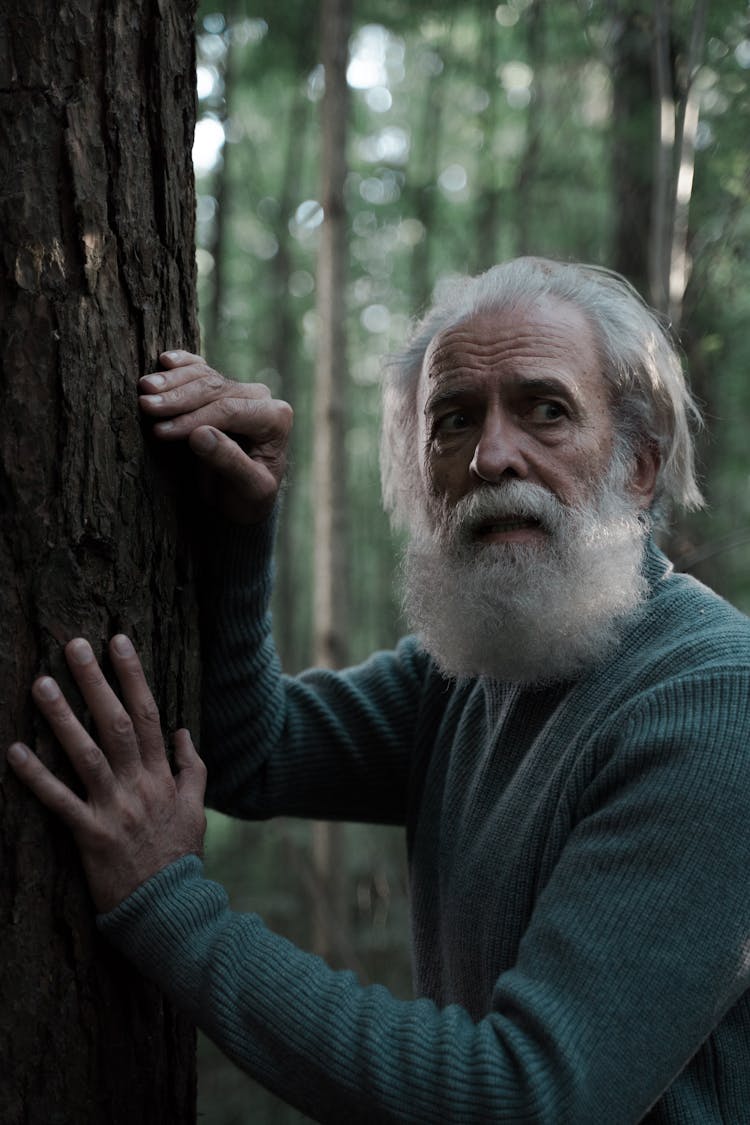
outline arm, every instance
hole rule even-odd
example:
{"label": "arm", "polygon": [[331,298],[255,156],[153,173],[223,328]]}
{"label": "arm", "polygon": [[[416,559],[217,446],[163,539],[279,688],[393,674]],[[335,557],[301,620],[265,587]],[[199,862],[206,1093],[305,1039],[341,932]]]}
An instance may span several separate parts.
{"label": "arm", "polygon": [[282,813],[403,823],[413,731],[418,716],[420,688],[428,663],[409,643],[390,656],[382,653],[360,668],[344,674],[317,672],[293,680],[282,675],[270,632],[271,554],[277,498],[285,467],[291,414],[288,404],[272,399],[266,387],[231,382],[208,367],[201,358],[182,351],[162,354],[165,370],[141,378],[141,409],[155,421],[154,433],[161,441],[186,441],[203,462],[205,494],[219,514],[210,532],[213,551],[210,572],[204,584],[203,643],[204,660],[202,754],[209,771],[208,800],[213,807],[237,815],[258,818]]}
{"label": "arm", "polygon": [[[141,884],[132,892],[132,858],[123,879],[117,857],[133,847],[133,800],[120,817],[120,791],[153,792],[138,779],[161,768],[151,731],[147,764],[120,752],[123,718],[94,675],[73,671],[105,734],[105,752],[83,750],[61,704],[38,699],[90,791],[89,803],[79,802],[30,755],[13,768],[75,831],[90,879],[102,865],[115,871],[105,898],[95,891],[102,931],[209,1033],[231,1057],[269,1087],[322,1122],[484,1123],[491,1120],[569,1125],[634,1125],[663,1093],[750,985],[750,900],[745,892],[747,856],[750,852],[748,732],[750,728],[750,694],[744,671],[663,686],[615,717],[600,742],[608,751],[578,801],[568,839],[537,900],[514,964],[498,976],[488,1014],[476,1024],[458,1004],[440,1010],[428,1000],[398,1001],[380,986],[366,988],[267,930],[256,915],[233,914],[219,885],[204,879],[194,853],[177,858],[169,831],[161,839],[168,862],[141,866]],[[197,788],[179,783],[170,818],[176,825],[195,822]],[[99,802],[111,844],[103,857],[99,835],[89,836],[87,808]],[[150,799],[141,811],[147,839],[159,825]],[[692,1119],[701,1119],[701,1088],[692,1093]],[[145,743],[142,719],[134,718],[139,745]],[[117,885],[128,896],[112,910]],[[139,695],[131,694],[136,716],[143,713]]]}
{"label": "arm", "polygon": [[220,543],[221,573],[215,577],[211,629],[204,632],[204,670],[202,752],[209,771],[208,804],[230,814],[253,818],[284,814],[403,824],[412,754],[429,660],[412,639],[401,642],[393,653],[379,652],[359,667],[340,672],[317,670],[292,678],[282,674],[272,638],[269,612],[271,523],[244,530]]}
{"label": "arm", "polygon": [[[549,1125],[634,1125],[662,1095],[750,984],[747,948],[750,906],[745,890],[750,838],[747,810],[750,772],[746,747],[750,718],[746,674],[666,687],[620,717],[605,735],[614,752],[592,780],[576,809],[576,824],[546,886],[542,888],[513,967],[498,976],[489,1013],[476,1024],[459,1005],[439,1010],[429,1001],[399,1002],[379,987],[362,988],[350,973],[338,973],[269,932],[256,916],[233,914],[220,887],[203,879],[197,861],[172,866],[99,924],[127,955],[152,974],[234,1060],[286,1099],[322,1122],[543,1122]],[[680,1120],[707,1120],[699,1082],[683,1105]]]}

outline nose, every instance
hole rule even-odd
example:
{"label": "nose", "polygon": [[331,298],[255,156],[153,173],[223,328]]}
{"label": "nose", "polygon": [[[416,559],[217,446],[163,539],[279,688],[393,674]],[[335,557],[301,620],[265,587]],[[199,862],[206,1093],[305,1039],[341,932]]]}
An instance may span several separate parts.
{"label": "nose", "polygon": [[508,477],[522,479],[527,479],[529,470],[521,445],[522,437],[509,419],[502,417],[499,412],[493,410],[485,417],[481,433],[470,466],[470,473],[481,480],[490,483],[498,482]]}

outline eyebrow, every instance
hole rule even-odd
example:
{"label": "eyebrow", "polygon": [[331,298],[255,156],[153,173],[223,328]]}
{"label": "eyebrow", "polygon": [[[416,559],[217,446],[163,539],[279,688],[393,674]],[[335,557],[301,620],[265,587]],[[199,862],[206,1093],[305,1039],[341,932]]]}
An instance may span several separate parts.
{"label": "eyebrow", "polygon": [[[584,407],[583,400],[575,387],[565,380],[554,377],[519,376],[505,385],[515,394],[521,393],[540,397],[549,395],[565,399],[576,411],[582,412]],[[445,381],[435,389],[425,402],[424,412],[432,411],[444,402],[450,402],[465,396],[470,397],[479,391],[474,381],[464,380],[459,376],[457,380],[448,386]]]}

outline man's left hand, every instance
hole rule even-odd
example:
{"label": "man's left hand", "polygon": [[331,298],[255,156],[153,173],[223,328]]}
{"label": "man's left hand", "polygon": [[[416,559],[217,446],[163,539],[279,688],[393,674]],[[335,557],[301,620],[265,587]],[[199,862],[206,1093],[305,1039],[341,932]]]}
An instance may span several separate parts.
{"label": "man's left hand", "polygon": [[120,635],[110,641],[110,655],[123,693],[124,707],[106,680],[88,643],[80,638],[70,641],[65,650],[67,662],[95,721],[101,746],[97,744],[78,721],[54,679],[45,676],[33,683],[33,697],[71,761],[87,792],[87,801],[80,798],[44,766],[37,756],[19,742],[8,749],[8,760],[19,779],[74,832],[95,906],[100,913],[111,910],[153,874],[184,854],[201,853],[205,826],[204,799],[206,771],[187,730],[178,730],[174,736],[175,758],[179,772],[173,777],[165,751],[158,710],[149,689],[138,657],[128,638]]}

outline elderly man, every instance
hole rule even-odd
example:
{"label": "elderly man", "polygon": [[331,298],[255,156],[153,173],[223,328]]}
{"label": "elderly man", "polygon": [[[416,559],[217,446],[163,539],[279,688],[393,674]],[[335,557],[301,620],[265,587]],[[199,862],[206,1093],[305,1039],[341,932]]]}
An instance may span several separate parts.
{"label": "elderly man", "polygon": [[676,356],[656,320],[626,284],[607,271],[524,258],[447,288],[387,377],[383,442],[384,495],[396,522],[409,526],[405,601],[418,635],[352,670],[282,677],[271,644],[267,613],[272,525],[290,415],[261,388],[228,383],[187,352],[166,353],[162,371],[142,379],[142,406],[165,441],[185,439],[220,483],[226,531],[217,554],[214,631],[208,642],[205,756],[210,804],[244,818],[282,813],[403,824],[407,831],[412,897],[415,1001],[399,1002],[380,987],[367,988],[268,931],[257,916],[232,913],[222,888],[201,875],[203,769],[186,732],[177,732],[177,779],[166,765],[157,715],[128,639],[113,638],[112,658],[133,723],[104,681],[89,645],[78,638],[66,648],[71,667],[98,724],[101,749],[84,733],[51,679],[36,681],[34,695],[81,775],[89,801],[80,801],[18,743],[8,754],[19,776],[72,827],[80,846],[103,933],[189,1013],[241,1067],[317,1120],[328,1122],[544,1122],[550,1125],[746,1122],[750,1119],[750,630],[746,619],[696,581],[674,573],[648,534],[653,512],[671,504],[698,505],[689,426],[694,411]]}

